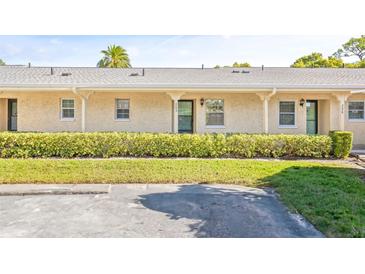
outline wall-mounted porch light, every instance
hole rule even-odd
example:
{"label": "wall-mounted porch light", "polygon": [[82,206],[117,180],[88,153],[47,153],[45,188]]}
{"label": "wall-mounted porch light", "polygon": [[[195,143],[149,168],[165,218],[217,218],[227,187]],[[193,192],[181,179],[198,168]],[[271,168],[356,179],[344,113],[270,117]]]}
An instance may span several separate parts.
{"label": "wall-mounted porch light", "polygon": [[302,98],[299,103],[300,103],[300,106],[303,107],[305,103],[305,99]]}
{"label": "wall-mounted porch light", "polygon": [[200,101],[200,105],[203,106],[204,104],[204,98],[201,98]]}

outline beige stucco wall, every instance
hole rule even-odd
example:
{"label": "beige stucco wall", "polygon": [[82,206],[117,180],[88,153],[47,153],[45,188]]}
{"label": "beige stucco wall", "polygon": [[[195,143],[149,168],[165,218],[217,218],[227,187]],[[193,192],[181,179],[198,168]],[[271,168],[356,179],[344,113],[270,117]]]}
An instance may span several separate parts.
{"label": "beige stucco wall", "polygon": [[[111,92],[107,93],[96,93],[90,96],[88,101],[87,108],[86,131],[130,131],[139,132],[143,131],[152,132],[171,132],[172,128],[171,118],[172,114],[172,104],[171,99],[166,93],[122,93]],[[130,119],[127,121],[115,120],[115,99],[130,99]]]}
{"label": "beige stucco wall", "polygon": [[4,131],[7,130],[7,99],[3,98],[0,98],[0,131]]}
{"label": "beige stucco wall", "polygon": [[[348,119],[348,104],[346,104],[345,111],[346,109],[345,120],[345,130],[352,131],[354,135],[354,139],[353,142],[355,145],[362,145],[361,148],[365,148],[365,120],[363,121],[352,121]],[[349,97],[347,101],[356,100],[361,100],[365,101],[365,95],[361,95],[359,94],[357,95],[353,95]]]}
{"label": "beige stucco wall", "polygon": [[[87,104],[86,131],[123,131],[172,132],[172,104],[171,97],[164,92],[96,92],[90,96]],[[81,131],[81,99],[70,91],[65,92],[5,92],[0,95],[0,130],[7,130],[7,98],[18,99],[18,131]],[[187,93],[180,98],[194,100],[195,114],[194,128],[196,133],[215,132],[234,132],[257,133],[263,132],[263,103],[256,94],[240,93],[217,93],[208,91],[196,93]],[[329,130],[339,129],[339,116],[340,110],[338,101],[331,95],[317,93],[307,94],[299,93],[278,93],[269,100],[269,133],[300,134],[306,134],[306,108],[299,105],[300,98],[319,100],[319,134],[327,134]],[[224,99],[225,121],[224,127],[218,128],[210,128],[205,125],[205,105],[200,105],[200,98],[209,99]],[[280,100],[294,100],[296,104],[296,125],[292,128],[279,128],[279,104]],[[345,129],[354,132],[354,144],[365,144],[365,122],[352,122],[348,120],[347,107],[346,103]],[[61,121],[60,116],[60,98],[74,98],[76,105],[74,121]],[[115,121],[115,98],[130,99],[130,121]],[[347,99],[365,100],[365,95],[353,95]]]}
{"label": "beige stucco wall", "polygon": [[[257,133],[262,132],[263,124],[262,103],[257,95],[251,94],[233,94],[211,93],[199,93],[195,94],[187,94],[181,97],[181,99],[190,99],[195,101],[194,108],[195,106],[195,131],[198,133],[214,132],[218,133],[227,132],[234,132]],[[224,99],[224,127],[212,127],[206,126],[205,105],[201,106],[200,101],[201,98],[206,99]]]}

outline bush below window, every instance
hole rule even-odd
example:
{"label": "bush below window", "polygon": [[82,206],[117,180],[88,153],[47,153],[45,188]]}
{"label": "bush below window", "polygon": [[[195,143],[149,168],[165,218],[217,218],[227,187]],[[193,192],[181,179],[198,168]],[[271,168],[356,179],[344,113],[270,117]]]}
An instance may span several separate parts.
{"label": "bush below window", "polygon": [[332,139],[332,151],[333,155],[337,158],[344,158],[348,157],[351,151],[352,147],[353,137],[353,133],[348,131],[332,131],[330,132],[330,136]]}
{"label": "bush below window", "polygon": [[118,132],[102,133],[7,133],[0,133],[0,158],[53,157],[69,158],[78,157],[192,157],[214,158],[221,157],[247,158],[258,157],[310,157],[314,158],[329,157],[332,143],[330,136],[286,135],[235,134],[173,134],[131,133]]}

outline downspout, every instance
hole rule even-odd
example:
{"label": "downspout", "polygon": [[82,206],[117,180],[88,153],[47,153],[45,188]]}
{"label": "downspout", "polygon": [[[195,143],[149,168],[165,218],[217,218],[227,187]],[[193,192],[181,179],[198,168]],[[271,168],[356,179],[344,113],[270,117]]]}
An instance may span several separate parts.
{"label": "downspout", "polygon": [[75,86],[72,90],[73,93],[81,98],[81,131],[84,132],[86,131],[86,118],[87,102],[89,98],[89,96],[94,92],[89,92],[86,94],[81,94]]}

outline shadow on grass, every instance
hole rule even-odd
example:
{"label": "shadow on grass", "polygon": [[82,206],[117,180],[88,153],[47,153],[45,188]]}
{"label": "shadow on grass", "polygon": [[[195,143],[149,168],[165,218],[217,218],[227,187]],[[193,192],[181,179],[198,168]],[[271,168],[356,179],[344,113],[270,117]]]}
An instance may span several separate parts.
{"label": "shadow on grass", "polygon": [[181,185],[177,187],[177,191],[172,192],[156,193],[141,195],[139,201],[144,207],[167,214],[168,217],[174,220],[178,220],[182,218],[189,219],[190,223],[188,229],[197,237],[320,237],[323,235],[317,231],[309,224],[302,220],[299,220],[289,213],[286,208],[277,199],[270,189],[257,189],[228,186],[227,187],[203,185]]}

